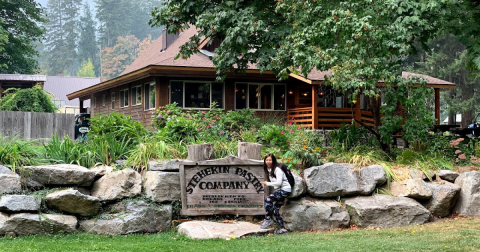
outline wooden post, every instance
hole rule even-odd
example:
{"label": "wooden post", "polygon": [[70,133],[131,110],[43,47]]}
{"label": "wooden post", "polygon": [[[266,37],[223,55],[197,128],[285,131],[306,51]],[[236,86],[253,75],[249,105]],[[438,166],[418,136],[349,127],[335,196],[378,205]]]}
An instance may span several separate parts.
{"label": "wooden post", "polygon": [[438,125],[439,123],[440,125],[440,92],[439,88],[435,88],[435,117]]}
{"label": "wooden post", "polygon": [[356,121],[355,124],[355,126],[359,126],[359,123],[357,122],[361,122],[361,116],[360,103],[361,105],[360,96],[361,98],[360,94],[357,94],[354,111],[354,117]]}
{"label": "wooden post", "polygon": [[189,145],[187,146],[188,152],[188,160],[192,161],[196,161],[209,160],[213,158],[213,143],[209,143],[207,144],[203,144]]}
{"label": "wooden post", "polygon": [[318,85],[312,85],[312,129],[318,129],[318,94],[317,96],[318,89]]}
{"label": "wooden post", "polygon": [[243,159],[250,159],[261,160],[261,153],[262,145],[260,144],[244,142],[239,142],[238,145],[238,158]]}

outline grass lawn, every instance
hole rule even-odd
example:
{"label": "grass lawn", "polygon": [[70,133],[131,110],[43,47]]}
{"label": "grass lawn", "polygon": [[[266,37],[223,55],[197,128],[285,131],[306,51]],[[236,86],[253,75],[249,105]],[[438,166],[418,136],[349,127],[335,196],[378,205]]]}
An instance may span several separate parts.
{"label": "grass lawn", "polygon": [[349,230],[326,232],[290,233],[286,235],[268,236],[226,240],[221,239],[207,240],[194,240],[181,236],[174,232],[166,232],[158,234],[146,235],[106,236],[86,234],[35,236],[16,238],[0,238],[0,252],[9,251],[37,251],[41,252],[52,251],[72,252],[77,251],[118,251],[122,252],[133,251],[206,251],[210,252],[217,251],[304,251],[480,251],[480,218],[467,218],[454,220],[450,219],[422,225],[386,229],[354,230]]}

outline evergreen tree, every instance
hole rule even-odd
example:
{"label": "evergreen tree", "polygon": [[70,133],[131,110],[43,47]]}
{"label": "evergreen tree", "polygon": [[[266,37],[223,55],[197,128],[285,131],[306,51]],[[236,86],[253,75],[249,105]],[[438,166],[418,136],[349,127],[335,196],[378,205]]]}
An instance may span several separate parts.
{"label": "evergreen tree", "polygon": [[45,42],[48,66],[47,71],[49,75],[56,75],[63,74],[67,71],[73,73],[78,69],[76,45],[79,38],[79,29],[78,25],[79,21],[79,13],[81,5],[81,0],[49,0],[47,6],[48,10],[47,14],[50,21],[47,26],[47,31],[46,42]]}
{"label": "evergreen tree", "polygon": [[82,68],[85,61],[90,61],[94,67],[96,73],[99,75],[99,55],[98,57],[99,48],[96,41],[96,25],[93,19],[91,11],[88,3],[85,3],[83,16],[80,19],[80,39],[78,45],[78,50],[79,58],[82,62]]}
{"label": "evergreen tree", "polygon": [[430,50],[426,52],[419,53],[421,61],[416,62],[416,66],[412,71],[429,75],[438,78],[447,80],[456,84],[456,89],[442,92],[442,97],[446,104],[449,117],[449,124],[453,124],[454,117],[457,113],[462,114],[462,119],[461,123],[462,127],[466,127],[471,123],[475,116],[475,112],[480,102],[480,97],[477,93],[480,88],[480,79],[474,76],[467,70],[468,58],[466,47],[459,41],[457,37],[446,35],[433,40],[428,43]]}
{"label": "evergreen tree", "polygon": [[100,41],[102,48],[107,47],[111,47],[115,45],[118,37],[123,36],[130,34],[130,30],[133,25],[133,16],[138,15],[134,10],[132,1],[126,0],[96,0],[97,13],[96,16],[100,23],[100,29],[99,27],[100,37]]}
{"label": "evergreen tree", "polygon": [[6,1],[0,1],[0,73],[12,73],[33,74],[37,69],[37,62],[35,58],[38,54],[33,44],[34,42],[39,40],[44,32],[44,28],[40,26],[46,21],[43,17],[43,9],[33,0],[24,0]]}

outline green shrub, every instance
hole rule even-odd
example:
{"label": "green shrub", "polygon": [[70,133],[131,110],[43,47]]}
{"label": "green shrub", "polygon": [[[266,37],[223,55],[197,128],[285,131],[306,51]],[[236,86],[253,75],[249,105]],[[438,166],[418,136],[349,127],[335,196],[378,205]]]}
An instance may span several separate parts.
{"label": "green shrub", "polygon": [[116,141],[121,141],[125,137],[130,140],[130,144],[134,144],[142,137],[147,134],[146,128],[140,123],[132,119],[131,116],[126,116],[119,113],[113,112],[110,114],[105,116],[103,115],[95,116],[91,118],[91,125],[90,130],[88,134],[88,138],[93,139],[101,136],[102,135],[110,135],[115,136]]}
{"label": "green shrub", "polygon": [[127,162],[138,170],[140,171],[146,169],[149,160],[162,159],[166,159],[171,158],[170,147],[163,141],[149,136],[145,136],[147,137],[142,138],[140,143],[133,149],[129,152],[129,156]]}
{"label": "green shrub", "polygon": [[81,144],[73,140],[66,136],[61,140],[56,133],[49,142],[43,144],[43,150],[41,154],[44,159],[45,160],[51,163],[58,163],[75,164],[86,167],[90,167],[94,166],[97,162],[96,153],[95,155],[94,149],[92,149],[88,146],[84,144]]}
{"label": "green shrub", "polygon": [[0,134],[0,164],[9,167],[14,171],[18,167],[26,165],[33,165],[39,163],[39,157],[35,147],[32,142],[26,141],[19,136],[20,135],[15,135],[11,137],[5,137]]}

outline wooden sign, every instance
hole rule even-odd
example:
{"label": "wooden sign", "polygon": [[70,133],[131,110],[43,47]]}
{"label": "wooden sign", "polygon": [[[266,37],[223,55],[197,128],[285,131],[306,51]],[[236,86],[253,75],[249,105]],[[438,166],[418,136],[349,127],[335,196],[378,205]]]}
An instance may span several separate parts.
{"label": "wooden sign", "polygon": [[197,162],[187,162],[180,165],[182,206],[181,215],[206,215],[229,214],[252,215],[264,215],[264,199],[266,195],[266,188],[261,184],[266,178],[263,167],[263,161],[251,160],[244,160],[231,156],[226,158],[214,160],[209,160]]}

